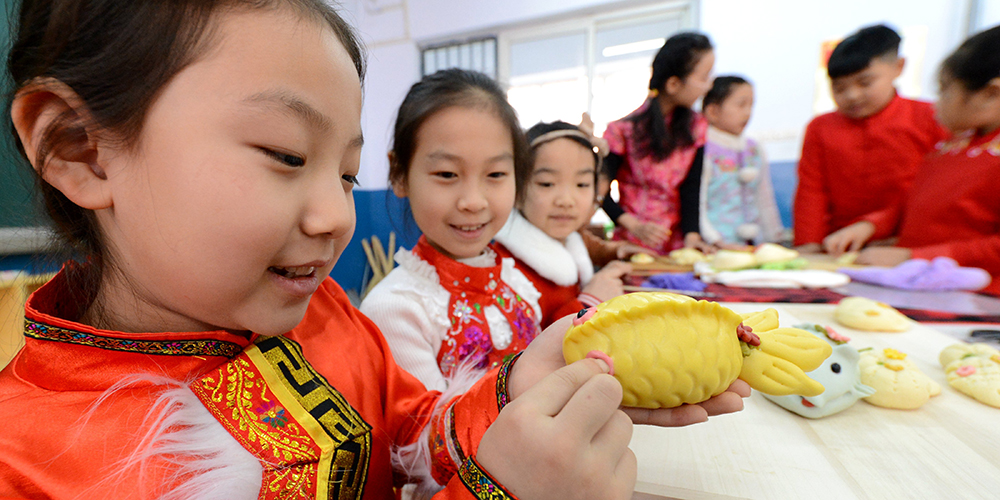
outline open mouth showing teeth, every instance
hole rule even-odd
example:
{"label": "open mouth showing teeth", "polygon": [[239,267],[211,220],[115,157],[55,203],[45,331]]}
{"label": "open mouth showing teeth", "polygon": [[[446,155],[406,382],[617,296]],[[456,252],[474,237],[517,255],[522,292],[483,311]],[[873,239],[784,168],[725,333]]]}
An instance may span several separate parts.
{"label": "open mouth showing teeth", "polygon": [[472,232],[478,230],[484,227],[487,224],[483,224],[471,226],[452,226],[461,231],[470,232]]}
{"label": "open mouth showing teeth", "polygon": [[268,270],[280,276],[290,279],[306,277],[312,277],[315,273],[315,267],[311,266],[289,267],[279,267],[273,266],[268,268]]}

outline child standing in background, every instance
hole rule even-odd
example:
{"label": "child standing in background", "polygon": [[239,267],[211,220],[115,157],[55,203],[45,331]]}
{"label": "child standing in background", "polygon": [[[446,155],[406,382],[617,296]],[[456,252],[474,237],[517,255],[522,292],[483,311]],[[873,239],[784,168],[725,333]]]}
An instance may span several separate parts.
{"label": "child standing in background", "polygon": [[530,169],[530,153],[514,112],[498,84],[483,74],[458,69],[440,71],[413,85],[399,109],[390,159],[389,179],[396,196],[408,197],[415,221],[424,234],[411,251],[400,249],[395,256],[399,265],[371,290],[359,308],[381,328],[398,363],[432,389],[443,390],[451,385],[448,379],[462,363],[480,370],[497,366],[509,355],[523,350],[538,333],[541,316],[540,293],[509,256],[499,254],[490,242],[507,221]]}
{"label": "child standing in background", "polygon": [[836,254],[859,249],[867,240],[898,235],[896,246],[867,248],[856,258],[859,264],[893,266],[912,258],[930,259],[942,256],[952,258],[962,266],[983,268],[994,277],[985,292],[1000,296],[1000,147],[1000,49],[1000,25],[970,37],[943,62],[940,72],[940,94],[937,106],[940,122],[954,132],[954,136],[940,145],[921,165],[912,189],[904,204],[891,206],[864,216],[863,220],[830,235],[825,242],[827,251]]}
{"label": "child standing in background", "polygon": [[603,135],[609,145],[610,153],[606,160],[609,176],[619,182],[620,201],[616,203],[609,197],[605,197],[603,207],[617,226],[614,239],[631,241],[663,255],[683,244],[683,236],[679,230],[680,212],[679,186],[687,175],[697,149],[704,144],[707,122],[691,108],[711,87],[711,72],[716,58],[709,38],[699,33],[681,33],[670,37],[654,58],[649,86],[650,96],[639,108],[627,116],[609,124]]}
{"label": "child standing in background", "polygon": [[[18,147],[34,172],[58,232],[78,257],[27,300],[24,345],[0,376],[0,498],[164,499],[394,498],[394,485],[431,476],[445,488],[436,498],[629,498],[635,486],[636,460],[627,447],[632,423],[620,408],[621,388],[602,361],[586,359],[565,367],[560,342],[571,321],[558,322],[525,352],[457,398],[429,390],[396,365],[379,330],[352,306],[343,290],[327,276],[354,232],[353,189],[360,164],[363,55],[353,31],[325,1],[91,0],[28,0],[22,3],[8,64],[14,87],[9,109]],[[741,407],[739,395],[728,393],[700,406],[657,412],[630,412],[635,422],[693,422]],[[391,455],[411,457],[393,467]]]}
{"label": "child standing in background", "polygon": [[494,239],[517,259],[517,266],[532,282],[541,295],[539,302],[542,312],[542,328],[560,318],[623,294],[622,276],[632,269],[625,262],[612,262],[596,274],[583,238],[577,231],[590,221],[596,197],[597,172],[600,167],[600,157],[588,135],[575,126],[565,122],[538,123],[525,133],[532,152],[532,169],[527,180],[524,198]]}
{"label": "child standing in background", "polygon": [[706,144],[696,157],[687,178],[680,187],[681,205],[681,223],[685,246],[707,250],[713,247],[724,248],[779,241],[782,227],[775,200],[767,161],[762,149],[754,140],[741,136],[751,116],[754,100],[753,86],[745,79],[738,76],[721,76],[716,78],[711,89],[704,98],[702,110],[709,124]]}
{"label": "child standing in background", "polygon": [[865,214],[902,203],[921,161],[947,133],[935,120],[932,104],[899,97],[893,83],[902,72],[905,61],[897,55],[901,39],[895,31],[883,25],[862,28],[839,43],[828,58],[827,69],[837,111],[818,116],[807,126],[798,171],[798,182],[793,211],[794,241],[800,251],[817,252],[822,250],[821,241],[831,233],[857,221]]}

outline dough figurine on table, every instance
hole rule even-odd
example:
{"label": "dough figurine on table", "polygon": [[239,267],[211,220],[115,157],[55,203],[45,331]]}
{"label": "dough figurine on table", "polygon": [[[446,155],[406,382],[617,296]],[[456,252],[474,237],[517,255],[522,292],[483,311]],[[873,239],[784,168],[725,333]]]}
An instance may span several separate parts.
{"label": "dough figurine on table", "polygon": [[913,321],[889,305],[862,297],[848,297],[840,301],[835,310],[835,319],[845,326],[859,330],[878,332],[903,332],[910,329]]}
{"label": "dough figurine on table", "polygon": [[946,372],[948,381],[951,386],[963,393],[985,404],[995,407],[1000,408],[1000,351],[988,345],[987,344],[955,344],[944,349],[939,356],[939,360]]}
{"label": "dough figurine on table", "polygon": [[738,377],[759,391],[776,395],[799,394],[813,396],[823,392],[823,386],[806,376],[805,372],[816,369],[833,351],[829,344],[804,331],[792,328],[778,328],[778,313],[773,309],[742,316],[716,303],[695,300],[690,297],[662,292],[644,292],[624,295],[580,312],[564,338],[563,353],[568,364],[588,356],[609,358],[614,376],[622,383],[624,406],[651,408],[668,408],[701,402],[721,393]]}
{"label": "dough figurine on table", "polygon": [[820,394],[808,397],[796,395],[774,396],[765,394],[765,398],[794,413],[807,418],[820,418],[835,414],[853,406],[860,398],[871,396],[876,390],[863,383],[859,366],[860,356],[858,350],[848,344],[849,338],[840,335],[833,330],[820,325],[808,324],[795,327],[812,333],[819,339],[823,339],[832,346],[832,354],[816,369],[805,374],[822,385],[826,389]]}
{"label": "dough figurine on table", "polygon": [[698,249],[688,247],[672,251],[669,254],[669,258],[672,263],[683,266],[690,265],[708,260],[708,257]]}
{"label": "dough figurine on table", "polygon": [[758,265],[757,261],[752,252],[736,250],[727,250],[723,249],[718,251],[712,255],[711,259],[708,261],[712,268],[718,271],[738,270],[752,268]]}
{"label": "dough figurine on table", "polygon": [[914,409],[920,407],[932,397],[941,393],[941,386],[922,372],[905,354],[894,349],[887,348],[880,351],[868,349],[862,351],[860,365],[862,382],[875,388],[875,394],[865,398],[866,402],[877,406],[895,409]]}
{"label": "dough figurine on table", "polygon": [[630,258],[630,262],[638,264],[653,264],[656,260],[651,254],[641,252],[633,254]]}
{"label": "dough figurine on table", "polygon": [[797,259],[800,255],[798,251],[784,247],[780,245],[772,243],[765,243],[758,246],[754,252],[754,256],[757,263],[761,265],[791,261]]}

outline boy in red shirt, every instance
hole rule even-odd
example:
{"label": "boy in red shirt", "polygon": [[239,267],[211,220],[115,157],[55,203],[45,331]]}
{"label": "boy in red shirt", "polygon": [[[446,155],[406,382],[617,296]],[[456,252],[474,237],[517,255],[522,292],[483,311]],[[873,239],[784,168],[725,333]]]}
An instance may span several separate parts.
{"label": "boy in red shirt", "polygon": [[1000,53],[995,49],[1000,43],[1000,25],[969,38],[942,63],[939,76],[941,89],[937,105],[940,122],[956,133],[923,161],[905,203],[867,214],[861,220],[830,235],[824,242],[825,249],[833,255],[856,249],[870,239],[898,235],[896,246],[869,248],[860,252],[856,263],[877,266],[894,266],[912,258],[929,260],[936,257],[949,257],[962,266],[981,268],[989,272],[994,278],[984,291],[989,294],[1000,295],[1000,183]]}
{"label": "boy in red shirt", "polygon": [[918,164],[947,133],[935,120],[933,104],[903,98],[897,95],[893,82],[902,72],[905,60],[897,55],[901,37],[883,24],[862,29],[840,42],[831,54],[827,66],[837,111],[818,116],[807,126],[798,172],[799,181],[794,204],[794,229],[795,243],[801,251],[818,252],[825,236],[857,221],[865,214],[900,204],[913,181]]}

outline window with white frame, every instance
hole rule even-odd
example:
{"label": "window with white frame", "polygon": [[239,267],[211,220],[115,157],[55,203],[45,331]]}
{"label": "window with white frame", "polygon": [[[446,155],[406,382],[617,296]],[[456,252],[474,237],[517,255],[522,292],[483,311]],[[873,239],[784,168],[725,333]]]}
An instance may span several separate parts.
{"label": "window with white frame", "polygon": [[588,112],[595,124],[595,133],[600,135],[608,123],[624,116],[639,106],[646,97],[652,59],[667,37],[679,31],[693,29],[695,24],[694,5],[689,1],[678,1],[645,8],[598,14],[560,22],[501,32],[498,37],[498,62],[499,78],[508,85],[508,99],[517,111],[523,127],[527,128],[540,121],[562,120],[578,124],[582,113]]}
{"label": "window with white frame", "polygon": [[457,68],[481,72],[495,79],[497,78],[497,67],[496,63],[497,45],[495,36],[463,42],[454,42],[429,47],[422,49],[422,75],[426,76],[445,69]]}

